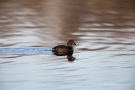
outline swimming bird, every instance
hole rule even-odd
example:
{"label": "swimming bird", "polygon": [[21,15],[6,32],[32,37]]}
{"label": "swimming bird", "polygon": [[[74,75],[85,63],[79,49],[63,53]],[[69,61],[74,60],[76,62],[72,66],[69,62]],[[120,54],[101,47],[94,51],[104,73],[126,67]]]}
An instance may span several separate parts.
{"label": "swimming bird", "polygon": [[55,52],[55,54],[60,55],[68,55],[73,53],[73,46],[77,44],[73,41],[75,40],[70,40],[67,42],[67,46],[65,45],[59,45],[52,48],[52,52]]}

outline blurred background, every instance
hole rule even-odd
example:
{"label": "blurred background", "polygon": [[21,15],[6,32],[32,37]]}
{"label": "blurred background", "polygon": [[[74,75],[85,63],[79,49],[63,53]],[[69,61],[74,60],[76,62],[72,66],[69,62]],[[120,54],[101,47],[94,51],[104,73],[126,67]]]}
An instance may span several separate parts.
{"label": "blurred background", "polygon": [[0,47],[44,47],[51,48],[57,45],[62,44],[66,44],[69,39],[74,39],[77,45],[74,47],[80,51],[73,54],[76,59],[74,62],[68,62],[66,56],[44,55],[37,55],[17,57],[8,57],[0,58],[0,90],[65,90],[125,90],[135,90],[135,25],[135,0],[0,0]]}

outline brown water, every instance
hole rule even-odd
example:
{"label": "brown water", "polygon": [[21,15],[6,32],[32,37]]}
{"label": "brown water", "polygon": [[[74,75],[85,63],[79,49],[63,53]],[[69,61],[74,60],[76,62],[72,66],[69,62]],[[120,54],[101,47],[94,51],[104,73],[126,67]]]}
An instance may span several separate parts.
{"label": "brown water", "polygon": [[75,48],[79,51],[73,55],[77,58],[74,62],[68,62],[66,56],[58,56],[46,54],[38,55],[15,57],[10,57],[0,58],[0,90],[91,90],[135,90],[135,25],[135,13],[134,8],[135,4],[134,0],[0,0],[0,47],[44,47],[51,48],[54,46],[61,44],[66,44],[69,39],[74,39],[77,45]]}

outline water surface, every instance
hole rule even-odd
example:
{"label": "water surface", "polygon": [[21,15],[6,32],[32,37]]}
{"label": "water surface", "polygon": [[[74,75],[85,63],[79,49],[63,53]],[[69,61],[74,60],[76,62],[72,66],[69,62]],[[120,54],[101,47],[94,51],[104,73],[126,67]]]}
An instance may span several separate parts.
{"label": "water surface", "polygon": [[39,48],[37,47],[46,48],[51,48],[57,45],[66,44],[69,39],[74,39],[77,45],[74,47],[79,51],[73,54],[76,59],[72,62],[68,61],[66,56],[57,56],[50,54],[27,55],[25,56],[4,57],[0,58],[0,90],[60,90],[120,90],[134,90],[135,88],[135,36],[135,23],[134,0],[123,1],[119,0],[106,0],[102,1],[98,0],[76,0],[72,1],[66,0],[26,0],[0,0],[0,47],[2,48],[6,47],[13,48],[19,47],[21,48],[26,47]]}

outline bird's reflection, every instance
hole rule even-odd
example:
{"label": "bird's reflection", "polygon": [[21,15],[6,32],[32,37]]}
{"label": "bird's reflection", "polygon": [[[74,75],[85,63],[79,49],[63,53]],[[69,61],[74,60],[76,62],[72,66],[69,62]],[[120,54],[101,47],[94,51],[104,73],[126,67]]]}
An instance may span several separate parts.
{"label": "bird's reflection", "polygon": [[57,56],[66,56],[67,55],[68,62],[69,61],[74,61],[76,58],[73,57],[73,52],[67,53],[63,53],[55,52],[53,53]]}
{"label": "bird's reflection", "polygon": [[52,48],[52,52],[56,55],[59,56],[63,56],[67,55],[68,62],[69,61],[73,61],[76,59],[72,56],[73,54],[73,50],[74,52],[73,46],[76,45],[76,44],[74,40],[70,39],[67,43],[67,45],[59,45]]}
{"label": "bird's reflection", "polygon": [[71,55],[67,55],[68,62],[69,61],[73,61],[77,58],[75,58]]}

